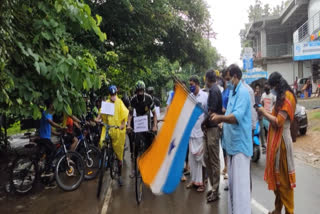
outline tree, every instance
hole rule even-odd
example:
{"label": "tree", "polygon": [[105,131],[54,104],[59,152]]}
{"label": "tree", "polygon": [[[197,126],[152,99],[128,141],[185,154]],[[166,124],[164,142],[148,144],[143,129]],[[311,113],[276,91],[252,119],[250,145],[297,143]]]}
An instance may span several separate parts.
{"label": "tree", "polygon": [[101,42],[105,41],[107,35],[101,32],[99,25],[102,21],[101,17],[97,15],[93,17],[89,6],[76,0],[46,0],[42,1],[22,0],[1,0],[0,9],[0,77],[1,81],[0,88],[1,92],[0,103],[0,111],[22,116],[25,117],[33,116],[35,119],[41,117],[40,108],[46,99],[52,99],[55,109],[59,112],[74,113],[78,114],[82,113],[86,110],[84,101],[82,97],[82,92],[99,88],[105,77],[103,72],[97,68],[95,56],[74,40],[73,35],[77,32],[85,31],[87,32],[92,31]]}

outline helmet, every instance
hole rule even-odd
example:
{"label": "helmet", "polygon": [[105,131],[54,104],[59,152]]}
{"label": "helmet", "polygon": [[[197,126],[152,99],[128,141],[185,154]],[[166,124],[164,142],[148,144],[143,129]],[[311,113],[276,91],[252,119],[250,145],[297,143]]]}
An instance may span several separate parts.
{"label": "helmet", "polygon": [[145,83],[142,81],[140,80],[136,82],[135,86],[136,90],[145,90]]}
{"label": "helmet", "polygon": [[115,85],[111,85],[108,90],[110,95],[115,95],[117,92],[117,87]]}
{"label": "helmet", "polygon": [[151,86],[147,88],[147,93],[149,94],[153,94],[154,90],[154,87]]}

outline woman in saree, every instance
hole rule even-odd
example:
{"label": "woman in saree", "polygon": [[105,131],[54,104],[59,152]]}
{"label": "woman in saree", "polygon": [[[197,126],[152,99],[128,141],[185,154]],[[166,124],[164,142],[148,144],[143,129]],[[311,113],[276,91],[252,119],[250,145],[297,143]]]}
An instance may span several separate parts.
{"label": "woman in saree", "polygon": [[263,107],[258,108],[258,110],[270,123],[267,141],[267,148],[266,165],[264,179],[268,185],[268,189],[274,191],[275,195],[275,210],[268,214],[280,214],[284,205],[286,214],[294,214],[294,189],[296,186],[295,171],[292,142],[290,131],[290,125],[293,120],[297,101],[293,91],[281,74],[277,72],[270,74],[268,82],[272,90],[271,91],[277,98],[271,114],[266,111]]}

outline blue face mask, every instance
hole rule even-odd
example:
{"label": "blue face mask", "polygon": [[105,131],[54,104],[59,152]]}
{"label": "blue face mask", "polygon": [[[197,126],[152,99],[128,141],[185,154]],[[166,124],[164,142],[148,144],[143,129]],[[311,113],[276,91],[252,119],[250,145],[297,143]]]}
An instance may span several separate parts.
{"label": "blue face mask", "polygon": [[277,96],[277,91],[276,93],[275,89],[271,89],[270,93],[271,91],[271,95],[272,94],[275,96]]}
{"label": "blue face mask", "polygon": [[196,86],[190,86],[190,90],[193,94],[195,92],[196,88]]}
{"label": "blue face mask", "polygon": [[227,87],[229,90],[233,90],[233,86],[234,87],[230,79],[229,81],[227,81],[226,85],[227,83]]}

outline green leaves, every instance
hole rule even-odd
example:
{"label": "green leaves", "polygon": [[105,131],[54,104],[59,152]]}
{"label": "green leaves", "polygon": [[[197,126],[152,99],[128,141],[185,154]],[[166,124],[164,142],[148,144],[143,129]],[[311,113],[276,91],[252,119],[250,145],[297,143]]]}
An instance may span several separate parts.
{"label": "green leaves", "polygon": [[[102,17],[95,14],[92,17],[90,7],[78,0],[58,0],[28,1],[28,3],[22,0],[11,1],[7,0],[2,0],[0,7],[0,89],[1,94],[0,99],[0,111],[10,111],[11,113],[25,117],[32,117],[37,118],[41,117],[40,107],[46,99],[52,99],[56,112],[64,112],[68,114],[81,114],[86,110],[82,95],[83,91],[97,90],[101,85],[101,81],[100,77],[105,77],[102,70],[97,68],[95,55],[90,52],[86,46],[76,41],[77,33],[82,32],[94,35],[95,39],[103,41],[106,39],[106,34],[102,32],[99,26],[102,21]],[[102,42],[99,45],[103,46]]]}

